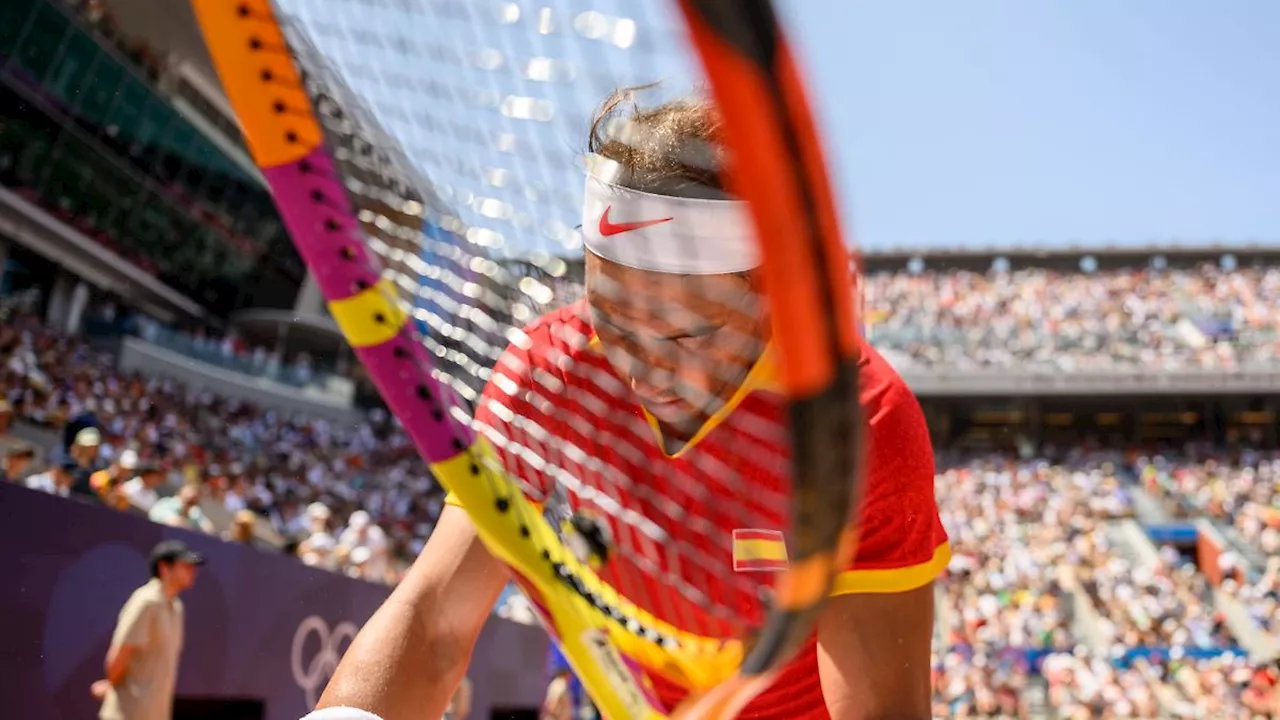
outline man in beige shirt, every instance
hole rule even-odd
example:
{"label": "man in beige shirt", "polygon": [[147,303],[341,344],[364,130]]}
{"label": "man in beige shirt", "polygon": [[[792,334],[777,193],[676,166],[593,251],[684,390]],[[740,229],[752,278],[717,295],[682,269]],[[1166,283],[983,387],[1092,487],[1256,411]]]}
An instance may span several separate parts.
{"label": "man in beige shirt", "polygon": [[95,682],[90,691],[102,701],[99,720],[172,720],[173,701],[184,630],[184,609],[178,595],[194,584],[197,566],[204,564],[204,558],[180,541],[162,541],[153,549],[150,560],[151,580],[134,592],[121,610],[105,662],[106,678]]}

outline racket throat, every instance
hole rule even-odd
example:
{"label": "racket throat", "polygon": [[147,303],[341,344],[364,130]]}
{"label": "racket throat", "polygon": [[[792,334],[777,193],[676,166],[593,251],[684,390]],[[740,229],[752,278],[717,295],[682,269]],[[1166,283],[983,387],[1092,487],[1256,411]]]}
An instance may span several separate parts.
{"label": "racket throat", "polygon": [[564,543],[579,561],[596,571],[602,569],[608,562],[613,551],[614,541],[608,525],[596,515],[587,511],[578,511],[568,518],[562,526]]}

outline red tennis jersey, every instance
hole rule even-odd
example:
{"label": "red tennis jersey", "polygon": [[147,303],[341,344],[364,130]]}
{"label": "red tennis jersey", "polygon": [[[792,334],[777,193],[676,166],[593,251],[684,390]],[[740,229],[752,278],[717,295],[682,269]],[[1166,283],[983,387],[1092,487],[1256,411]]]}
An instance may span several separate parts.
{"label": "red tennis jersey", "polygon": [[[775,386],[772,353],[767,350],[733,398],[681,449],[670,455],[660,446],[658,426],[615,373],[594,340],[583,300],[536,320],[499,360],[476,413],[477,421],[493,441],[508,470],[518,476],[536,501],[558,492],[575,509],[598,507],[597,517],[609,519],[616,548],[600,575],[626,596],[660,618],[688,631],[715,637],[733,637],[762,616],[760,590],[786,562],[785,545],[789,484],[789,450],[784,422],[785,403]],[[861,400],[869,426],[868,481],[861,511],[860,541],[855,562],[836,579],[834,594],[903,592],[929,584],[950,561],[949,545],[935,505],[933,453],[922,411],[901,377],[865,342],[860,362]],[[813,639],[770,689],[753,701],[740,717],[829,719],[818,678],[816,643]],[[684,689],[654,677],[657,695],[670,706],[683,697]],[[616,521],[608,505],[637,511],[653,525]],[[565,476],[580,484],[566,488]]]}

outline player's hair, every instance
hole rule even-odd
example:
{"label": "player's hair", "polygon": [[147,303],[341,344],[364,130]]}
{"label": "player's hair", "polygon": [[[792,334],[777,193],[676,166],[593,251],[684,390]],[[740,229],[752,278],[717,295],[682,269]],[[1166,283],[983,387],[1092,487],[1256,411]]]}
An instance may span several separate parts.
{"label": "player's hair", "polygon": [[617,89],[604,101],[591,126],[588,143],[589,152],[619,163],[623,172],[613,180],[618,185],[645,192],[674,196],[711,197],[722,196],[726,189],[723,177],[724,154],[721,143],[721,118],[713,104],[696,97],[678,99],[650,108],[641,108],[635,98],[638,93],[654,88],[656,84]]}

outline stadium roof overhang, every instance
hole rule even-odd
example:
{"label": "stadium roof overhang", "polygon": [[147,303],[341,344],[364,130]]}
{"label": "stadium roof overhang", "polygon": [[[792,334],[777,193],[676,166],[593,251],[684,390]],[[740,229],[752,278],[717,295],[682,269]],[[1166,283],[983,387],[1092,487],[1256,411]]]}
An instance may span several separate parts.
{"label": "stadium roof overhang", "polygon": [[106,5],[126,36],[144,38],[147,43],[187,63],[215,87],[221,88],[193,11],[188,0],[104,0]]}
{"label": "stadium roof overhang", "polygon": [[[198,95],[226,121],[238,126],[239,122],[222,87],[189,0],[104,0],[112,17],[125,37],[141,39],[151,48],[165,57],[167,72],[176,77]],[[217,147],[259,183],[265,182],[239,139],[226,136],[202,117],[207,111],[189,103],[183,92],[167,92],[171,103]]]}
{"label": "stadium roof overhang", "polygon": [[334,320],[328,316],[281,309],[254,308],[237,312],[231,319],[230,325],[236,334],[251,345],[282,350],[286,357],[291,357],[300,352],[304,352],[321,361],[338,361],[345,356],[349,359],[348,343]]}
{"label": "stadium roof overhang", "polygon": [[180,318],[204,318],[208,314],[200,304],[145,272],[124,258],[88,238],[22,197],[4,188],[0,188],[0,234],[48,258],[75,275],[101,289],[115,294],[160,319],[171,322]]}

